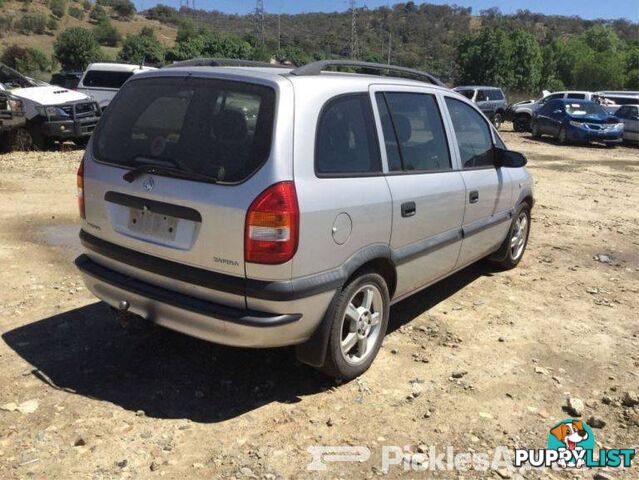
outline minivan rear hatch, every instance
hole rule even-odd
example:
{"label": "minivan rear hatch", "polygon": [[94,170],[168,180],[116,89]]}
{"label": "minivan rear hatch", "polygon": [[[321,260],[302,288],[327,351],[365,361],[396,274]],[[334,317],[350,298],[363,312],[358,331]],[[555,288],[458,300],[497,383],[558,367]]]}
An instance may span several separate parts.
{"label": "minivan rear hatch", "polygon": [[[90,158],[96,161],[85,161],[85,189],[86,233],[102,242],[112,243],[122,259],[123,251],[131,250],[130,263],[123,270],[149,265],[149,270],[178,279],[185,277],[173,273],[193,270],[195,278],[202,278],[201,271],[213,271],[244,278],[244,228],[246,211],[255,197],[261,190],[250,180],[268,159],[272,142],[276,93],[273,87],[216,78],[201,78],[183,74],[175,76],[150,76],[129,81],[111,103],[94,134]],[[203,296],[215,299],[214,292],[205,291]]]}

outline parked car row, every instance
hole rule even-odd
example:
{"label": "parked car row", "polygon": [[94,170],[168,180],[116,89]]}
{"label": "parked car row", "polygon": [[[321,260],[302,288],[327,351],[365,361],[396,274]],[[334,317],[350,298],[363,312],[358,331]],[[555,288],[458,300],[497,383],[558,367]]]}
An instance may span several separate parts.
{"label": "parked car row", "polygon": [[481,111],[491,120],[495,128],[499,129],[505,118],[506,112],[508,108],[508,103],[505,95],[502,89],[496,87],[482,86],[458,86],[453,89],[476,104]]}
{"label": "parked car row", "polygon": [[[513,122],[514,130],[518,132],[531,131],[534,136],[546,134],[554,135],[558,140],[579,142],[602,141],[608,144],[619,143],[623,140],[633,142],[639,141],[639,135],[637,123],[637,108],[639,104],[639,92],[602,91],[598,92],[577,91],[545,92],[539,99],[519,102],[510,106],[505,116]],[[561,126],[565,127],[562,134]],[[615,130],[610,127],[616,125]],[[605,135],[601,132],[605,129]]]}

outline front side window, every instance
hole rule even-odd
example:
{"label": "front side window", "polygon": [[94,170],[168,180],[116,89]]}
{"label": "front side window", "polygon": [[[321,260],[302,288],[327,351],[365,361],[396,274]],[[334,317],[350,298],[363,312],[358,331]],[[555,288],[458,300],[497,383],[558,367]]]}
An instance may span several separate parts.
{"label": "front side window", "polygon": [[317,130],[315,162],[317,173],[335,176],[381,173],[381,165],[370,101],[367,93],[341,96],[329,101],[322,111]]}
{"label": "front side window", "polygon": [[435,97],[429,94],[409,93],[377,93],[376,98],[382,121],[387,154],[389,161],[389,170],[401,170],[409,172],[424,172],[448,170],[452,168],[447,140],[442,119]]}
{"label": "front side window", "polygon": [[476,101],[478,102],[481,101],[487,101],[486,92],[482,90],[478,90],[477,93]]}
{"label": "front side window", "polygon": [[585,99],[586,97],[586,95],[585,94],[575,93],[568,93],[566,97],[566,98],[573,99]]}
{"label": "front side window", "polygon": [[244,83],[187,77],[166,77],[136,80],[126,84],[106,111],[94,134],[94,154],[98,160],[132,168],[147,164],[178,169],[190,174],[203,175],[217,181],[236,182],[244,180],[265,162],[269,155],[273,129],[275,102],[275,92],[272,88]]}
{"label": "front side window", "polygon": [[453,125],[460,153],[463,169],[487,167],[494,165],[494,153],[491,131],[488,124],[480,113],[470,106],[463,102],[450,97],[446,97],[446,102]]}
{"label": "front side window", "polygon": [[500,90],[492,90],[490,93],[490,98],[493,100],[503,100],[504,98],[503,92]]}

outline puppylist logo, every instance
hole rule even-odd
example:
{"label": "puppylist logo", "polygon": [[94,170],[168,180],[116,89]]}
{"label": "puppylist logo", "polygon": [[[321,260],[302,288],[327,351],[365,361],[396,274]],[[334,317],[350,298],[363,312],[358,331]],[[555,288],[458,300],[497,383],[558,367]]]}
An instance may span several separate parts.
{"label": "puppylist logo", "polygon": [[597,456],[595,452],[595,437],[590,427],[583,421],[572,419],[567,419],[558,423],[550,429],[548,436],[548,449],[516,449],[514,467],[554,468],[580,468],[584,467],[591,468],[609,467],[614,468],[630,468],[636,450],[630,449],[600,449]]}

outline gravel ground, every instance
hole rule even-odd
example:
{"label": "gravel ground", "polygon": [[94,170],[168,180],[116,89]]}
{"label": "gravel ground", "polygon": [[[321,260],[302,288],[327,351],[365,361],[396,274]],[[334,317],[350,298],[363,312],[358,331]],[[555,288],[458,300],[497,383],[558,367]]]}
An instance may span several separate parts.
{"label": "gravel ground", "polygon": [[[0,156],[0,284],[0,465],[0,479],[293,478],[372,478],[381,475],[383,446],[397,446],[405,453],[450,446],[457,452],[494,452],[497,447],[545,448],[549,429],[558,421],[576,414],[591,424],[600,448],[638,448],[639,440],[639,358],[639,149],[563,146],[513,133],[507,125],[503,136],[509,147],[527,154],[537,196],[529,247],[518,269],[497,273],[480,264],[473,266],[391,308],[390,330],[376,362],[364,376],[347,384],[331,381],[295,360],[289,349],[241,350],[206,343],[136,320],[123,323],[84,289],[72,261],[79,251],[74,176],[82,151],[19,153]],[[404,464],[392,466],[387,478],[591,478],[639,479],[638,466],[626,471],[514,472],[404,471]],[[325,472],[308,472],[309,447],[319,445],[366,446],[372,454],[366,462],[330,463]]]}

